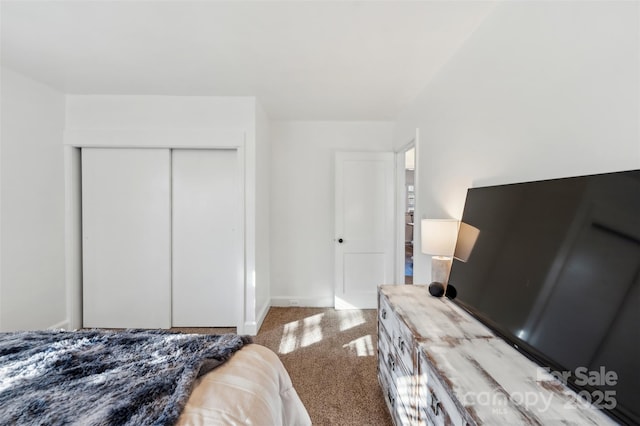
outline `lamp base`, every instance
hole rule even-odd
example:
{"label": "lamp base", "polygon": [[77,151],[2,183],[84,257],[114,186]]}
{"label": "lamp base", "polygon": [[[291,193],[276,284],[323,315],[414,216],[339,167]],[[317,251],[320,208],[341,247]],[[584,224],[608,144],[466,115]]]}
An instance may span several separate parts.
{"label": "lamp base", "polygon": [[442,283],[438,282],[433,282],[428,286],[428,290],[431,295],[435,297],[442,297],[445,293],[444,285]]}
{"label": "lamp base", "polygon": [[448,282],[453,258],[442,256],[433,256],[432,259],[431,269],[432,281],[442,283],[445,293],[446,291]]}
{"label": "lamp base", "polygon": [[445,290],[444,284],[437,282],[433,282],[428,285],[428,290],[431,296],[437,297],[441,297],[445,296],[450,300],[454,299],[457,295],[457,291],[453,285],[447,285]]}

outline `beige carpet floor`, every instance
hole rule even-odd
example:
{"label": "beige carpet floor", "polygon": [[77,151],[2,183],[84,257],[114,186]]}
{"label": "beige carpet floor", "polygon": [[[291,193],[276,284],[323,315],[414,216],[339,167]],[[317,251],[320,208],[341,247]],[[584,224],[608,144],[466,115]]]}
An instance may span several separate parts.
{"label": "beige carpet floor", "polygon": [[[339,310],[320,308],[273,308],[269,312],[254,342],[269,348],[278,354],[289,373],[295,388],[308,411],[314,425],[360,425],[383,426],[392,425],[377,378],[376,362],[377,343],[376,310]],[[193,333],[234,332],[236,329],[210,329],[190,328],[179,330]]]}

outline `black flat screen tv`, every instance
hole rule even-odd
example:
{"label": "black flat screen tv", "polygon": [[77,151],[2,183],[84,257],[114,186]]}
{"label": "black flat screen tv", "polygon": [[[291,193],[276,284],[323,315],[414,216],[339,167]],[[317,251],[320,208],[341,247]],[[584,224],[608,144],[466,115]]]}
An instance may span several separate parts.
{"label": "black flat screen tv", "polygon": [[491,328],[510,344],[567,383],[586,401],[601,409],[622,424],[640,424],[640,170],[502,185],[471,188],[467,192],[462,221],[479,229],[479,234],[467,262],[454,260],[449,281],[457,290],[455,302]]}

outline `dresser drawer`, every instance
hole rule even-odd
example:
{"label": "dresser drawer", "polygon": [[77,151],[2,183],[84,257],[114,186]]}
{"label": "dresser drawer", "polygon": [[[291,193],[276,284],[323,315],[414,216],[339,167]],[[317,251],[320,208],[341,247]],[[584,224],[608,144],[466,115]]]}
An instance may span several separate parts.
{"label": "dresser drawer", "polygon": [[426,405],[425,409],[429,417],[435,425],[464,425],[462,418],[457,411],[451,399],[437,380],[432,374],[428,374],[427,384],[428,382]]}
{"label": "dresser drawer", "polygon": [[411,402],[415,397],[415,382],[412,374],[409,373],[403,364],[399,359],[396,354],[390,353],[386,361],[391,380],[397,391],[400,401],[407,411],[409,411],[411,407]]}
{"label": "dresser drawer", "polygon": [[414,372],[416,345],[412,334],[404,323],[399,320],[393,337],[393,347],[395,347],[398,355],[403,365],[408,371],[408,373],[413,374]]}
{"label": "dresser drawer", "polygon": [[428,360],[422,351],[419,352],[419,372],[418,397],[420,408],[421,416],[428,418],[427,424],[439,425],[444,425],[465,426],[471,424],[468,420],[467,416],[461,412],[451,396],[446,390],[441,381],[430,366]]}
{"label": "dresser drawer", "polygon": [[[409,425],[413,424],[406,409],[406,402],[396,387],[393,379],[391,375],[386,362],[379,358],[378,372],[378,376],[381,386],[384,398],[392,418],[394,425],[398,426],[405,425]],[[391,356],[393,358],[392,353]]]}
{"label": "dresser drawer", "polygon": [[415,343],[413,335],[407,326],[391,308],[388,301],[384,296],[380,295],[379,302],[378,318],[379,324],[387,333],[391,341],[391,346],[397,354],[409,374],[414,374],[415,356]]}
{"label": "dresser drawer", "polygon": [[[392,379],[392,371],[395,369],[396,361],[395,355],[391,349],[388,337],[385,332],[381,331],[380,330],[378,338],[378,370],[380,374],[384,374],[385,378],[385,383],[391,384],[395,382]],[[394,395],[398,392],[394,391]]]}
{"label": "dresser drawer", "polygon": [[383,295],[379,295],[378,304],[378,325],[383,326],[390,336],[392,329],[397,321],[395,314],[389,305],[388,301]]}
{"label": "dresser drawer", "polygon": [[379,373],[384,375],[385,381],[390,384],[393,389],[392,394],[394,397],[399,417],[408,421],[412,425],[418,417],[415,397],[416,387],[417,384],[414,376],[410,374],[396,352],[394,347],[390,345],[390,340],[385,331],[379,331],[378,346],[378,367]]}

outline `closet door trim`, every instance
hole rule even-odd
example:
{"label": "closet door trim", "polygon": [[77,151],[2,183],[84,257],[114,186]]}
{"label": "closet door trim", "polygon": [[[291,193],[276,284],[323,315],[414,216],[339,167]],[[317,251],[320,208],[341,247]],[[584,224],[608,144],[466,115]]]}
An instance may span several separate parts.
{"label": "closet door trim", "polygon": [[255,220],[255,212],[247,212],[255,197],[255,183],[252,179],[255,175],[255,170],[251,171],[251,164],[247,165],[247,155],[253,155],[253,147],[247,152],[246,144],[253,145],[253,137],[248,136],[246,129],[240,127],[204,128],[110,128],[66,127],[64,131],[65,157],[65,190],[66,198],[65,221],[65,235],[66,277],[69,324],[70,329],[82,328],[82,250],[81,219],[81,149],[90,147],[99,148],[177,148],[236,149],[238,153],[238,164],[240,177],[242,222],[241,236],[244,267],[242,281],[238,293],[240,302],[237,323],[238,334],[257,332],[255,317],[255,292],[249,279],[255,269],[255,256],[251,255],[255,250],[255,228],[248,225]]}

